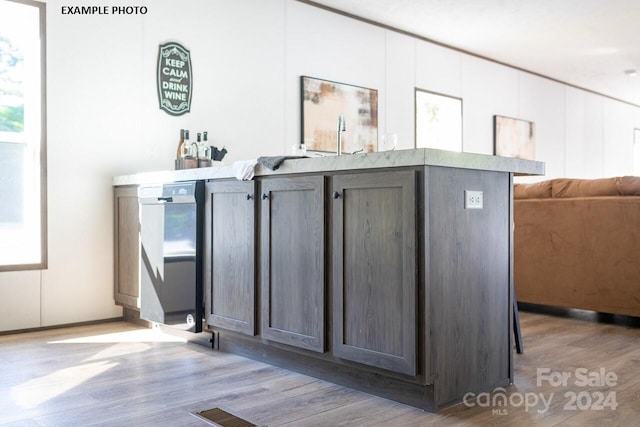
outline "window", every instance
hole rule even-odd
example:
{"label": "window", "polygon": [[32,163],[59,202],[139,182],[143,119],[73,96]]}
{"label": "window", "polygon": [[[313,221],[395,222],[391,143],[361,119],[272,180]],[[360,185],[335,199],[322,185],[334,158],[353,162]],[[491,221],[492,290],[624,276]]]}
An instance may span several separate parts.
{"label": "window", "polygon": [[634,129],[634,134],[633,157],[633,175],[640,176],[640,129]]}
{"label": "window", "polygon": [[44,62],[45,54],[44,28],[45,24],[45,4],[28,0],[0,0],[0,271],[46,268],[46,236],[45,133],[45,66]]}
{"label": "window", "polygon": [[415,116],[416,136],[416,148],[434,148],[462,152],[462,101],[461,99],[426,91],[416,88],[415,95],[415,104],[416,112]]}

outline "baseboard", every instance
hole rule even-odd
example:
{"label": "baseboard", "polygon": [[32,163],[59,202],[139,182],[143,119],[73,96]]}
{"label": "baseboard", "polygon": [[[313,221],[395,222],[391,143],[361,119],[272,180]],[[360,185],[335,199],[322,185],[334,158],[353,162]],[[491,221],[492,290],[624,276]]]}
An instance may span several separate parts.
{"label": "baseboard", "polygon": [[34,332],[42,331],[72,327],[92,325],[104,323],[123,321],[123,317],[117,317],[113,318],[109,318],[89,321],[54,325],[31,328],[20,329],[5,331],[0,331],[0,336]]}

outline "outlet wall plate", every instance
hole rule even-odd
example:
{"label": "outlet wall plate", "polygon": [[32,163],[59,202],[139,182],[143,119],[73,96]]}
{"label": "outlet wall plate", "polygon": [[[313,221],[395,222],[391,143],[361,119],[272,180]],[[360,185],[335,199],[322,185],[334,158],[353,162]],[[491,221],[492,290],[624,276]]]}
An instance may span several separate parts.
{"label": "outlet wall plate", "polygon": [[464,209],[483,209],[483,191],[465,190],[464,193]]}

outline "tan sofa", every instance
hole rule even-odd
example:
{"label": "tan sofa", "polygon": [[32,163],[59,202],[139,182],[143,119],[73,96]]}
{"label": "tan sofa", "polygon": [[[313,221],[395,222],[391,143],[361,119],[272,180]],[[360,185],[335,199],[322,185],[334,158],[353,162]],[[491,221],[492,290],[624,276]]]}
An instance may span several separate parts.
{"label": "tan sofa", "polygon": [[579,179],[555,179],[533,184],[515,184],[514,189],[514,275],[517,301],[522,302],[591,310],[606,313],[640,316],[640,177],[621,177],[589,180]]}

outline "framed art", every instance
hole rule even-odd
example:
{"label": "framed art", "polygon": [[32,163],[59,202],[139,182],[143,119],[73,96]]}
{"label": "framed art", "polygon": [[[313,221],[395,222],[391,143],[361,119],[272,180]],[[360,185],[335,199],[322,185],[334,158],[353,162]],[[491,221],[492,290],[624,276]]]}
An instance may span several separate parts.
{"label": "framed art", "polygon": [[[301,76],[301,125],[302,141],[307,151],[330,152],[336,152],[338,132],[341,132],[342,153],[351,153],[360,151],[369,152],[377,152],[378,138],[378,95],[377,90],[305,76]],[[344,118],[344,122],[339,122],[341,114]]]}
{"label": "framed art", "polygon": [[416,148],[433,148],[461,152],[462,148],[462,99],[436,93],[416,88],[415,93],[415,140]]}
{"label": "framed art", "polygon": [[496,115],[494,117],[494,139],[495,155],[506,157],[510,157],[531,160],[535,160],[535,123],[529,121]]}

